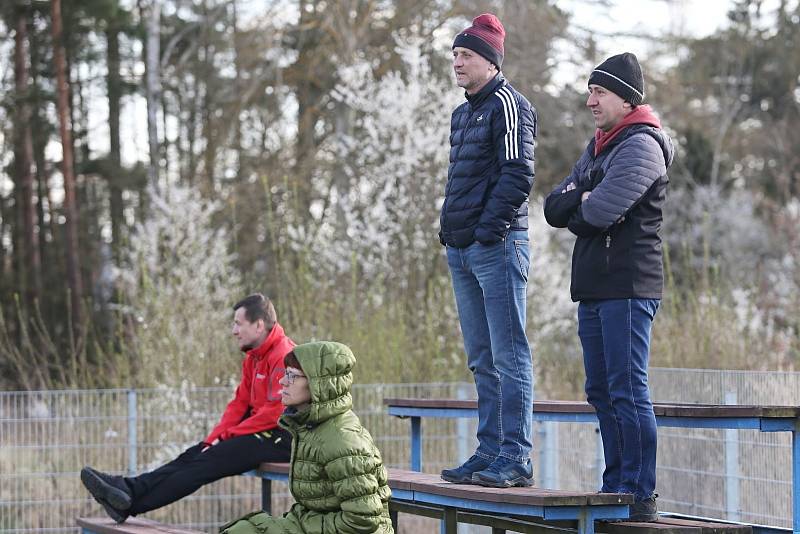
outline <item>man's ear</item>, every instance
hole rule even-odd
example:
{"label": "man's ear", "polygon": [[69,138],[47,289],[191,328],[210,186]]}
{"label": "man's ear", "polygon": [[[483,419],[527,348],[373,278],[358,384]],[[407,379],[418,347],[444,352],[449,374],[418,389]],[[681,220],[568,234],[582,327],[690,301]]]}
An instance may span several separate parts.
{"label": "man's ear", "polygon": [[630,102],[626,101],[623,102],[623,107],[626,109],[632,109],[633,106],[632,106]]}

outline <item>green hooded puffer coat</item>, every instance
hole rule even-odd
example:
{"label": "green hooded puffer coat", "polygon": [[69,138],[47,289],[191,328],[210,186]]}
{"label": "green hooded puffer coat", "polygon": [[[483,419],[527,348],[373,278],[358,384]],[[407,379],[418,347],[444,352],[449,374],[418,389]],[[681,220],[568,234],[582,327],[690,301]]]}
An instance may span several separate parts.
{"label": "green hooded puffer coat", "polygon": [[347,346],[333,342],[315,342],[296,346],[293,350],[308,380],[311,393],[310,406],[300,412],[288,407],[278,423],[293,435],[291,463],[289,482],[291,494],[297,502],[281,517],[274,517],[262,512],[253,513],[223,527],[220,532],[227,534],[393,534],[387,503],[391,494],[380,454],[370,435],[353,412],[350,390],[355,357]]}

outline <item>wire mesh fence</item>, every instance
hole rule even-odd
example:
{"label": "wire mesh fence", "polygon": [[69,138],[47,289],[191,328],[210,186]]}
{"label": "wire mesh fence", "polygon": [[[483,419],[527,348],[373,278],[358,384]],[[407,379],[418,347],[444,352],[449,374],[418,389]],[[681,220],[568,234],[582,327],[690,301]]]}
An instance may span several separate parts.
{"label": "wire mesh fence", "polygon": [[[135,390],[0,392],[0,531],[5,533],[76,532],[75,517],[83,515],[102,515],[102,511],[81,486],[77,472],[86,464],[111,473],[130,475],[156,467],[203,438],[217,420],[232,393],[229,388],[162,389]],[[738,430],[715,430],[659,428],[658,488],[660,508],[672,511],[788,527],[791,523],[791,451],[789,434]],[[798,405],[800,373],[749,373],[668,369],[651,369],[651,384],[655,401]],[[538,486],[596,491],[603,466],[596,424],[535,423],[533,458]],[[410,460],[409,422],[388,416],[382,402],[384,397],[474,398],[474,385],[464,383],[354,385],[354,408],[375,438],[387,466],[408,468]],[[150,518],[180,526],[213,532],[220,524],[260,507],[260,481],[250,477],[231,477],[207,486],[179,502],[146,515]],[[468,457],[475,448],[475,421],[463,419],[431,419],[423,422],[423,470],[435,473]],[[274,484],[272,509],[276,512],[287,510],[291,500],[285,484]],[[401,521],[402,531],[419,533],[439,530],[435,521]]]}

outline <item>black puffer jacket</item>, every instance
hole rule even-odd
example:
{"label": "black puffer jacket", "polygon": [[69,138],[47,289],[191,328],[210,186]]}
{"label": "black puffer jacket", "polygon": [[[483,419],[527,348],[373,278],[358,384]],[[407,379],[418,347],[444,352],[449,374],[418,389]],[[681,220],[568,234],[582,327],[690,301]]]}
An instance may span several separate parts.
{"label": "black puffer jacket", "polygon": [[[577,236],[572,259],[571,297],[573,301],[598,299],[637,298],[661,298],[663,286],[662,243],[659,233],[662,221],[662,210],[668,183],[667,169],[673,160],[674,150],[671,140],[661,129],[639,124],[626,128],[595,157],[593,139],[567,178],[552,191],[545,201],[544,214],[549,224],[556,227],[567,227]],[[587,202],[581,203],[581,194],[586,191],[593,191]],[[577,187],[565,192],[571,182]]]}
{"label": "black puffer jacket", "polygon": [[440,242],[449,246],[464,248],[476,241],[487,244],[502,240],[511,229],[528,229],[528,199],[534,179],[534,141],[537,134],[537,119],[535,110],[526,99],[509,85],[499,72],[496,77],[475,95],[467,96],[467,100],[452,113],[450,139],[451,149],[445,197],[440,216]]}

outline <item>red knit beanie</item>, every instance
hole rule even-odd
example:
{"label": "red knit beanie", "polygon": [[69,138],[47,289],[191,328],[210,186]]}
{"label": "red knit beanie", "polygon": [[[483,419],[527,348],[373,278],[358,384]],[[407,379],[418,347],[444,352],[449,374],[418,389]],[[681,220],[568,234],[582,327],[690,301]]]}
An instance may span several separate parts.
{"label": "red knit beanie", "polygon": [[498,67],[501,67],[504,55],[504,46],[505,30],[499,19],[493,14],[486,13],[474,18],[471,26],[459,33],[454,40],[453,47],[464,47],[476,52]]}

